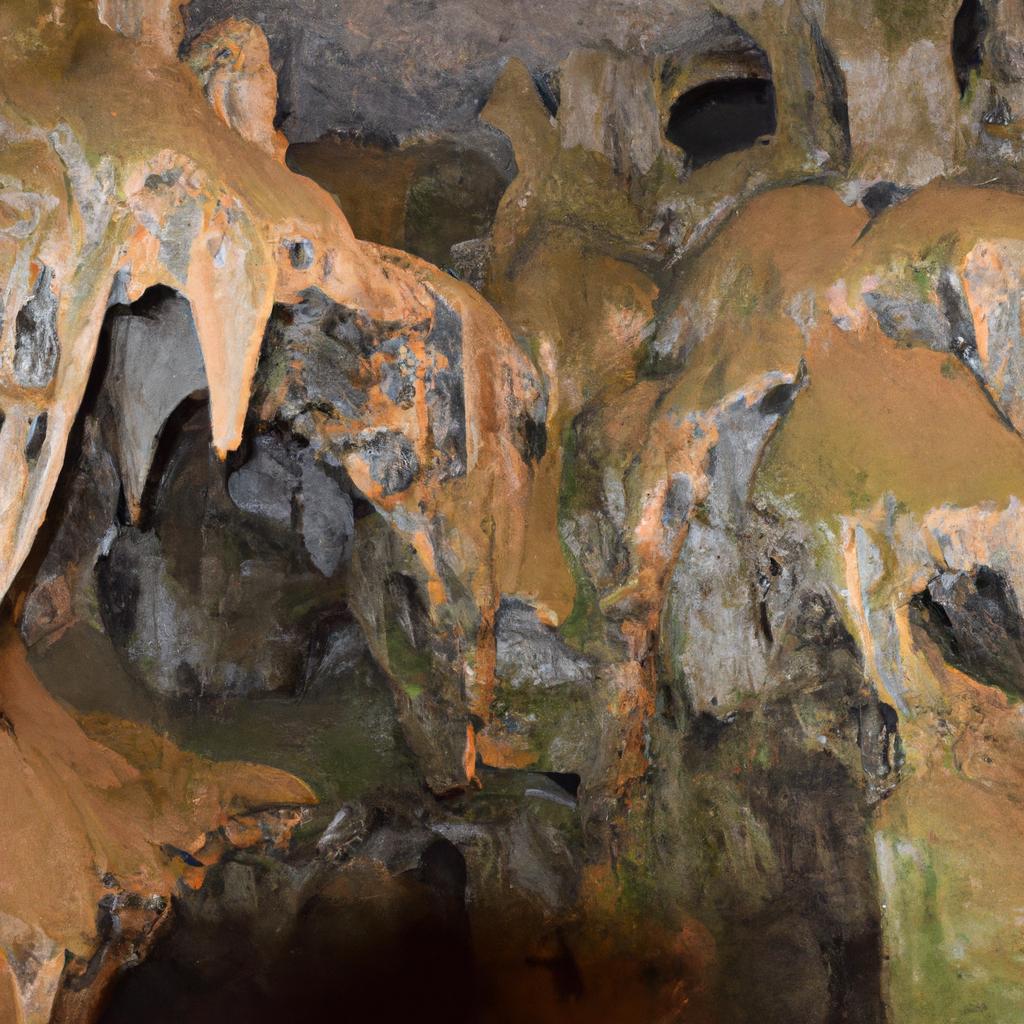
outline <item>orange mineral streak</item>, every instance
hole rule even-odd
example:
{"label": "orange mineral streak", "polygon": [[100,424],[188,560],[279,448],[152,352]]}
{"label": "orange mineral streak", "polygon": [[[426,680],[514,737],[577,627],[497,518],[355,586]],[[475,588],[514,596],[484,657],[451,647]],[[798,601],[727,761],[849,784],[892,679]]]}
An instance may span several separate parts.
{"label": "orange mineral streak", "polygon": [[607,709],[612,719],[619,726],[619,748],[611,791],[619,795],[625,795],[630,785],[644,775],[649,765],[644,751],[646,744],[646,723],[655,710],[656,680],[652,666],[645,667],[635,660],[613,666],[610,683],[610,698]]}
{"label": "orange mineral streak", "polygon": [[[430,471],[434,458],[425,391],[419,382],[411,410],[400,410],[376,387],[369,390],[370,401],[381,422],[401,428],[415,443],[424,471],[407,491],[384,498],[370,479],[362,460],[353,454],[350,470],[359,486],[365,480],[374,501],[384,512],[401,508],[405,514],[390,519],[415,548],[426,571],[428,591],[435,609],[449,597],[437,571],[434,522],[446,524],[445,541],[486,623],[492,617],[502,594],[524,593],[523,571],[514,554],[526,549],[526,525],[522,513],[532,486],[530,470],[513,444],[517,427],[511,405],[529,406],[538,393],[535,372],[499,315],[470,287],[447,276],[426,262],[396,251],[365,243],[363,248],[377,256],[391,273],[404,273],[447,302],[461,321],[467,464],[464,476],[440,481]],[[493,688],[493,633],[482,627],[470,685],[470,705],[478,715],[487,717]],[[410,331],[410,352],[419,361],[418,378],[426,372],[428,356],[421,337]]]}
{"label": "orange mineral streak", "polygon": [[466,728],[466,741],[463,756],[463,769],[464,775],[467,781],[471,781],[475,778],[476,772],[477,748],[476,735],[471,723],[467,723]]}
{"label": "orange mineral streak", "polygon": [[491,725],[476,733],[476,749],[484,764],[494,768],[525,769],[534,764],[538,758],[538,753],[530,747],[528,740],[521,736],[504,732],[498,725]]}
{"label": "orange mineral streak", "polygon": [[22,1003],[15,974],[4,953],[0,950],[0,1020],[14,1024],[23,1024],[25,1018],[22,1009]]}
{"label": "orange mineral streak", "polygon": [[50,939],[80,955],[88,955],[94,940],[96,903],[107,890],[100,879],[109,872],[120,887],[146,895],[172,892],[179,871],[160,848],[165,843],[188,851],[202,848],[207,832],[229,824],[233,816],[276,805],[302,806],[316,803],[307,785],[280,770],[239,763],[214,763],[182,751],[144,726],[104,716],[89,716],[80,722],[48,695],[27,664],[24,648],[11,626],[0,628],[0,769],[5,782],[0,792],[0,815],[13,826],[0,830],[0,911],[41,930]]}

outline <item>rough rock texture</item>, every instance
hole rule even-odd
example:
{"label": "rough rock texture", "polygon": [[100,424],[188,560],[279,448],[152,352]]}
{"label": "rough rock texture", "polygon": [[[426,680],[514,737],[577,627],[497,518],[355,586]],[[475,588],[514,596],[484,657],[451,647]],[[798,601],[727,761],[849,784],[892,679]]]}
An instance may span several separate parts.
{"label": "rough rock texture", "polygon": [[4,280],[0,366],[0,588],[40,675],[78,717],[39,688],[8,625],[0,669],[0,756],[9,756],[0,877],[0,1014],[23,1020],[107,1021],[371,1017],[485,1021],[1018,1022],[1024,1013],[1019,926],[1024,667],[1024,403],[1021,17],[1007,0],[953,2],[493,3],[476,0],[397,4],[196,0],[16,0],[0,9],[0,269]]}
{"label": "rough rock texture", "polygon": [[[184,864],[190,866],[194,885],[201,881],[203,866],[217,858],[217,836],[259,811],[250,823],[278,817],[273,808],[282,807],[281,837],[301,819],[297,809],[316,801],[307,785],[281,771],[244,764],[214,764],[185,753],[143,726],[105,716],[77,720],[46,693],[26,663],[24,650],[9,627],[3,632],[0,752],[4,765],[3,817],[9,824],[2,836],[4,870],[0,893],[4,908],[0,923],[0,942],[5,978],[13,977],[17,1013],[10,1020],[46,1021],[54,1004],[72,1004],[63,1019],[89,1019],[116,969],[139,955],[147,934],[165,912],[168,897]],[[65,990],[84,988],[73,979],[85,973],[109,976],[74,996]],[[114,923],[96,933],[97,904]]]}
{"label": "rough rock texture", "polygon": [[133,515],[139,516],[145,487],[162,429],[173,411],[187,398],[206,389],[206,379],[202,356],[188,302],[178,295],[155,300],[148,310],[115,317],[111,328],[110,383],[111,415],[118,431],[117,446],[122,461],[121,474],[126,502]]}

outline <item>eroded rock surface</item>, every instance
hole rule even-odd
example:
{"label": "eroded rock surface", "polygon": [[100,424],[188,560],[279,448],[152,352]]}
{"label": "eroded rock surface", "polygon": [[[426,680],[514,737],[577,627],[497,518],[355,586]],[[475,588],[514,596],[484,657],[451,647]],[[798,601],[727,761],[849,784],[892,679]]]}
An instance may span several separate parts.
{"label": "eroded rock surface", "polygon": [[1024,1009],[1017,921],[1024,673],[1024,392],[1021,24],[1003,0],[911,4],[738,0],[717,4],[364,4],[135,0],[15,0],[0,11],[0,272],[0,587],[41,678],[79,711],[57,704],[33,675],[10,625],[0,637],[0,757],[8,761],[0,855],[0,1014],[22,1021],[320,1018],[339,1011],[389,1021],[435,1010],[448,1021],[1018,1022]]}

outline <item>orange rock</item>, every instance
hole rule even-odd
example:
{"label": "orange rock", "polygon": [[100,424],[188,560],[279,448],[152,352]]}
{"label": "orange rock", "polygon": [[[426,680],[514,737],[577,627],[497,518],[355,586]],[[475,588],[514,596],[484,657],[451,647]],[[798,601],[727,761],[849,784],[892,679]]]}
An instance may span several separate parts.
{"label": "orange rock", "polygon": [[0,701],[5,727],[0,730],[0,770],[8,781],[0,793],[0,816],[18,827],[0,830],[0,933],[7,934],[6,920],[22,923],[77,954],[88,955],[95,940],[96,903],[112,886],[146,895],[171,893],[180,872],[160,849],[162,843],[185,850],[202,846],[204,833],[229,823],[234,815],[283,804],[295,807],[316,803],[310,788],[283,771],[254,765],[217,764],[181,751],[146,727],[99,715],[78,722],[46,693],[26,663],[24,650],[14,631],[7,625],[0,632]]}

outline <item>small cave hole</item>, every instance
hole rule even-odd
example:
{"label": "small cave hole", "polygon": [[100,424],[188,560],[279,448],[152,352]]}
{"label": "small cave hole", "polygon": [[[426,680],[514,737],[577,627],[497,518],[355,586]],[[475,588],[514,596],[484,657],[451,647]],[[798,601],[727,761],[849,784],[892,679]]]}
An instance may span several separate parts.
{"label": "small cave hole", "polygon": [[889,208],[902,202],[912,194],[914,189],[889,181],[881,180],[869,186],[861,196],[860,202],[863,207],[870,217],[874,218]]}
{"label": "small cave hole", "polygon": [[758,411],[765,416],[780,416],[787,412],[799,389],[799,383],[784,383],[775,386],[768,390],[762,397],[758,406]]}
{"label": "small cave hole", "polygon": [[579,773],[569,772],[546,771],[542,773],[574,799],[578,799],[578,796],[581,780]]}
{"label": "small cave hole", "polygon": [[45,442],[47,433],[48,416],[45,411],[40,413],[33,419],[29,429],[25,449],[25,457],[29,465],[34,465],[38,458]]}
{"label": "small cave hole", "polygon": [[703,166],[727,154],[749,148],[773,135],[776,129],[776,111],[774,87],[771,81],[763,78],[749,77],[709,81],[684,93],[672,105],[665,136],[688,155],[694,168]]}
{"label": "small cave hole", "polygon": [[952,44],[952,59],[961,97],[966,94],[969,84],[971,73],[980,70],[983,61],[984,47],[984,39],[988,24],[987,12],[980,0],[964,0],[954,20]]}
{"label": "small cave hole", "polygon": [[314,249],[312,244],[309,240],[302,238],[287,240],[284,244],[288,251],[291,264],[296,270],[308,270],[314,263]]}

